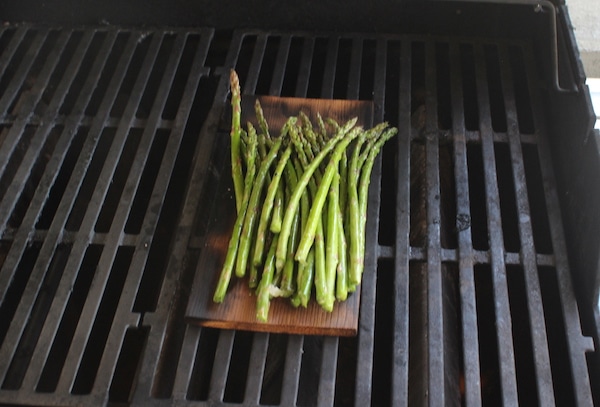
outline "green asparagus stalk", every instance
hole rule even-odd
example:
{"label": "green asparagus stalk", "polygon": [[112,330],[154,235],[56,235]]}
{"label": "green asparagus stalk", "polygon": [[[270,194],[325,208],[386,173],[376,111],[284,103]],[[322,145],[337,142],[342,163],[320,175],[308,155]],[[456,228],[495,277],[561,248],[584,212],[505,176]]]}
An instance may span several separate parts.
{"label": "green asparagus stalk", "polygon": [[348,295],[347,262],[347,246],[342,212],[338,206],[337,214],[338,220],[338,249],[339,261],[336,269],[337,273],[336,284],[336,299],[341,302],[346,300]]}
{"label": "green asparagus stalk", "polygon": [[322,211],[326,198],[328,192],[335,173],[337,173],[342,153],[354,138],[360,134],[360,128],[356,128],[350,132],[339,142],[331,156],[320,183],[316,195],[314,196],[310,214],[309,215],[308,223],[304,231],[295,256],[296,260],[300,262],[304,262],[313,243],[318,221],[321,217]]}
{"label": "green asparagus stalk", "polygon": [[262,263],[265,238],[274,204],[275,196],[279,188],[281,177],[292,151],[291,146],[288,145],[285,149],[278,162],[274,172],[271,178],[271,181],[267,189],[266,195],[263,202],[255,240],[255,248],[253,256],[253,263],[256,267]]}
{"label": "green asparagus stalk", "polygon": [[222,270],[213,297],[213,301],[220,304],[224,299],[231,277],[234,268],[244,221],[246,212],[250,198],[252,187],[254,181],[256,169],[255,162],[257,154],[257,148],[256,133],[249,130],[249,141],[247,155],[248,166],[245,178],[244,187],[244,191],[241,203],[241,208],[236,218]]}
{"label": "green asparagus stalk", "polygon": [[361,249],[362,241],[358,189],[358,185],[362,167],[364,161],[361,156],[361,148],[364,143],[378,136],[387,125],[385,122],[361,134],[354,144],[351,157],[348,166],[347,179],[346,204],[348,216],[347,223],[348,230],[349,260],[347,265],[348,269],[348,286],[351,291],[359,284],[363,266],[363,259],[361,256]]}
{"label": "green asparagus stalk", "polygon": [[364,268],[365,238],[365,232],[367,213],[368,191],[372,170],[376,157],[385,143],[387,141],[396,134],[397,130],[394,128],[390,128],[382,133],[374,144],[367,157],[363,165],[360,176],[358,199],[359,207],[359,229],[361,233],[359,235],[359,254],[360,262],[359,275],[362,276],[362,272]]}
{"label": "green asparagus stalk", "polygon": [[236,212],[240,212],[244,191],[244,178],[242,170],[240,141],[241,135],[241,93],[239,79],[233,68],[230,72],[231,104],[232,108],[232,122],[230,135],[231,143],[231,157],[232,175],[236,205]]}
{"label": "green asparagus stalk", "polygon": [[295,286],[294,273],[296,266],[293,256],[300,234],[300,212],[296,211],[296,216],[293,223],[288,246],[288,254],[282,272],[281,270],[282,276],[280,286],[282,296],[287,297],[291,296],[293,294]]}
{"label": "green asparagus stalk", "polygon": [[317,303],[323,307],[325,306],[327,300],[328,292],[326,273],[326,260],[324,234],[322,222],[318,222],[314,239],[315,253],[315,259],[314,280]]}
{"label": "green asparagus stalk", "polygon": [[306,263],[302,264],[298,264],[297,283],[297,289],[291,301],[293,306],[301,306],[305,308],[307,307],[311,296],[311,291],[314,279],[315,255],[314,247],[309,253]]}
{"label": "green asparagus stalk", "polygon": [[279,233],[281,229],[281,225],[283,216],[284,202],[284,186],[280,183],[276,193],[274,201],[273,212],[269,229],[273,233]]}
{"label": "green asparagus stalk", "polygon": [[396,128],[390,128],[380,134],[367,155],[359,175],[358,198],[355,204],[357,211],[357,218],[350,222],[350,227],[356,227],[356,231],[351,233],[350,261],[349,278],[351,289],[352,291],[361,281],[364,268],[365,240],[365,232],[367,212],[368,190],[371,174],[375,159],[382,147],[384,143],[396,134]]}
{"label": "green asparagus stalk", "polygon": [[268,171],[271,165],[277,156],[278,151],[283,141],[281,137],[276,139],[268,153],[261,163],[252,187],[252,192],[249,201],[247,211],[241,236],[239,246],[236,265],[236,276],[241,277],[245,275],[253,232],[256,221],[259,201]]}
{"label": "green asparagus stalk", "polygon": [[256,316],[259,321],[265,322],[268,320],[268,316],[270,305],[272,280],[274,275],[275,251],[277,243],[277,235],[275,235],[271,243],[267,256],[261,279],[257,290],[256,311]]}
{"label": "green asparagus stalk", "polygon": [[339,236],[338,231],[340,227],[340,223],[338,219],[339,203],[339,174],[335,172],[330,188],[327,212],[326,252],[326,268],[325,272],[327,289],[325,301],[323,305],[324,309],[330,312],[333,310],[335,295],[335,286],[337,269],[339,258],[339,247],[338,240]]}
{"label": "green asparagus stalk", "polygon": [[326,156],[334,149],[338,142],[343,139],[346,134],[356,123],[356,118],[346,124],[324,147],[321,151],[304,171],[298,181],[298,183],[291,196],[285,212],[282,227],[278,241],[278,245],[276,253],[276,267],[280,268],[284,267],[291,226],[302,195],[312,176]]}
{"label": "green asparagus stalk", "polygon": [[271,137],[269,131],[269,127],[265,117],[264,114],[262,107],[258,99],[256,99],[255,104],[255,112],[258,124],[263,134],[264,134],[270,139]]}

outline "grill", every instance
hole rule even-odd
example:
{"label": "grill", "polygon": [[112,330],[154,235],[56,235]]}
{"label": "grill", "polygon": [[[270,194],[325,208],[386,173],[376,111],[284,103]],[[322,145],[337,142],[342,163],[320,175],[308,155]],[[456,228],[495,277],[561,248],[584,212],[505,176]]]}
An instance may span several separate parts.
{"label": "grill", "polygon": [[[576,121],[582,106],[589,108],[584,89],[577,86],[577,70],[561,58],[550,71],[539,61],[548,58],[531,39],[416,33],[356,33],[244,28],[128,28],[114,25],[70,26],[36,23],[2,25],[0,40],[0,402],[9,405],[180,405],[308,406],[319,405],[591,406],[599,403],[599,365],[594,343],[598,338],[591,298],[597,290],[595,276],[598,221],[592,210],[599,194],[589,188],[599,168],[595,134],[578,140],[587,124]],[[357,337],[321,337],[220,330],[185,324],[184,317],[190,289],[203,250],[220,180],[227,176],[223,126],[228,107],[228,71],[232,66],[239,73],[245,94],[374,100],[376,122],[385,120],[399,128],[398,136],[386,145],[374,168],[367,225],[366,273],[362,284],[359,330]],[[554,115],[567,118],[553,128]],[[556,50],[563,52],[569,45],[559,41]],[[564,162],[580,155],[580,162]]]}

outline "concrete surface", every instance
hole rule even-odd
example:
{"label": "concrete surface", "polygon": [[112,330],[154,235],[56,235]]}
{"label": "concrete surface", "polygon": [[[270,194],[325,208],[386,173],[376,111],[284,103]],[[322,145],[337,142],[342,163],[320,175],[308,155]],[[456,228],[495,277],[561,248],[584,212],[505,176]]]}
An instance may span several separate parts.
{"label": "concrete surface", "polygon": [[574,30],[578,46],[586,74],[587,78],[600,78],[600,0],[566,0],[566,3]]}

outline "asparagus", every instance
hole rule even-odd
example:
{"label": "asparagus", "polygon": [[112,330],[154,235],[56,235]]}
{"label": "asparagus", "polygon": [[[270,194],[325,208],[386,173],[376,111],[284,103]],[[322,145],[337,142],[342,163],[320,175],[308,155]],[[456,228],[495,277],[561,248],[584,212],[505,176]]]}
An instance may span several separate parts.
{"label": "asparagus", "polygon": [[371,174],[375,159],[385,142],[396,134],[396,128],[391,128],[380,134],[376,141],[373,144],[367,155],[361,170],[358,191],[358,236],[355,237],[358,242],[357,248],[358,252],[354,253],[351,248],[350,252],[352,261],[353,267],[350,272],[350,280],[351,284],[356,285],[360,283],[364,266],[365,240],[365,232],[367,212],[368,189],[370,181]]}
{"label": "asparagus", "polygon": [[236,266],[236,276],[241,277],[245,276],[247,262],[250,249],[251,239],[256,219],[256,215],[258,210],[259,200],[268,170],[271,165],[277,156],[277,153],[282,143],[283,139],[279,137],[274,143],[266,157],[262,161],[252,187],[252,192],[249,201],[239,245]]}
{"label": "asparagus", "polygon": [[327,291],[326,292],[324,304],[322,304],[323,308],[328,311],[332,311],[335,297],[335,286],[337,269],[339,257],[339,247],[338,243],[340,223],[338,219],[339,203],[339,174],[335,172],[330,188],[327,215],[326,253],[326,261],[325,274]]}
{"label": "asparagus", "polygon": [[309,216],[308,223],[304,231],[295,256],[296,260],[302,263],[305,261],[309,250],[313,242],[317,226],[318,219],[320,218],[327,194],[334,176],[338,172],[339,163],[342,154],[350,142],[360,134],[360,128],[356,128],[350,132],[339,142],[334,151],[325,170],[316,195],[313,199],[313,203]]}
{"label": "asparagus", "polygon": [[[361,154],[361,148],[364,143],[376,138],[387,125],[385,122],[372,129],[361,134],[358,138],[354,146],[350,160],[348,164],[347,177],[346,203],[348,214],[348,218],[347,222],[349,239],[348,240],[349,247],[348,276],[349,289],[353,291],[354,287],[359,284],[363,266],[363,258],[361,254],[365,250],[360,248],[363,244],[361,228],[358,185],[365,156]],[[369,149],[367,143],[366,153],[374,149]]]}
{"label": "asparagus", "polygon": [[249,143],[247,153],[247,159],[248,167],[245,178],[243,197],[241,203],[241,207],[233,227],[232,235],[230,239],[224,263],[213,298],[214,302],[219,303],[223,301],[229,284],[235,263],[237,253],[245,215],[249,201],[256,170],[255,163],[257,152],[256,132],[249,131]]}
{"label": "asparagus", "polygon": [[284,186],[280,183],[275,196],[273,208],[273,212],[270,225],[269,230],[274,233],[279,233],[281,229],[282,218],[283,216],[284,194]]}
{"label": "asparagus", "polygon": [[276,253],[276,268],[282,268],[285,262],[288,241],[290,233],[291,225],[300,201],[302,195],[312,176],[328,153],[333,150],[339,141],[343,139],[346,134],[356,123],[356,119],[352,119],[329,141],[311,163],[305,168],[301,177],[299,178],[298,183],[291,196],[290,201],[287,206],[282,223],[282,227],[278,241]]}
{"label": "asparagus", "polygon": [[268,314],[270,306],[271,291],[272,281],[274,274],[275,249],[277,244],[277,235],[275,235],[271,243],[262,275],[257,291],[256,312],[257,319],[260,321],[266,322],[268,318]]}
{"label": "asparagus", "polygon": [[347,298],[349,290],[348,291],[347,262],[347,246],[342,212],[338,206],[337,214],[338,222],[338,256],[339,256],[336,270],[337,274],[336,283],[336,299],[339,301],[345,301]]}
{"label": "asparagus", "polygon": [[[318,113],[315,127],[304,113],[288,119],[279,137],[272,138],[260,102],[254,103],[259,133],[248,123],[247,132],[241,128],[241,101],[239,80],[233,70],[230,75],[232,115],[231,132],[231,161],[237,214],[225,259],[213,297],[214,302],[222,302],[234,271],[237,276],[244,276],[249,268],[249,286],[257,289],[256,315],[258,320],[266,321],[271,298],[281,296],[290,297],[291,305],[307,307],[314,285],[317,301],[324,310],[332,311],[335,301],[344,301],[360,282],[364,267],[365,231],[369,183],[375,160],[385,142],[397,132],[383,123],[367,131],[355,127],[356,118],[341,125],[330,119],[324,120]],[[265,255],[265,244],[269,249]]]}
{"label": "asparagus", "polygon": [[[274,204],[275,196],[279,188],[280,181],[286,165],[291,153],[291,146],[287,146],[279,159],[270,183],[268,187],[266,195],[264,199],[255,240],[255,250],[253,256],[253,265],[258,266],[262,263],[263,257],[264,242]],[[274,146],[272,150],[276,151]]]}
{"label": "asparagus", "polygon": [[241,119],[241,95],[239,79],[233,68],[230,72],[231,104],[232,108],[232,122],[230,135],[231,141],[231,158],[232,174],[236,204],[236,209],[239,214],[242,204],[244,189],[244,178],[242,172],[242,166],[240,154],[241,148],[241,127],[240,123]]}

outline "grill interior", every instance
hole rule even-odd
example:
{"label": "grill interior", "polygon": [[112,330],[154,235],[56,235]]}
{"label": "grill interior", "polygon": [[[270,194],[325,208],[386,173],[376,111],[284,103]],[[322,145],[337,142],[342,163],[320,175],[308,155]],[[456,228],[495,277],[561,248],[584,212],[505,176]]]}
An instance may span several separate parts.
{"label": "grill interior", "polygon": [[[591,321],[580,313],[572,281],[545,115],[542,84],[530,41],[406,35],[325,34],[277,31],[190,29],[59,28],[36,25],[3,25],[0,38],[0,403],[15,405],[280,405],[284,406],[345,405],[592,405],[599,400]],[[384,120],[399,128],[399,136],[387,144],[374,169],[368,223],[367,271],[362,286],[359,336],[350,338],[317,337],[215,330],[185,324],[183,319],[191,282],[201,253],[214,195],[226,156],[216,135],[227,106],[228,68],[238,71],[245,94],[374,100],[376,122]]]}

